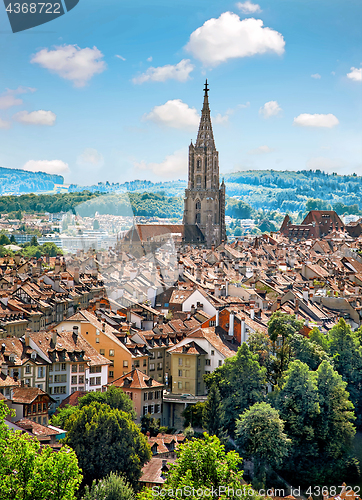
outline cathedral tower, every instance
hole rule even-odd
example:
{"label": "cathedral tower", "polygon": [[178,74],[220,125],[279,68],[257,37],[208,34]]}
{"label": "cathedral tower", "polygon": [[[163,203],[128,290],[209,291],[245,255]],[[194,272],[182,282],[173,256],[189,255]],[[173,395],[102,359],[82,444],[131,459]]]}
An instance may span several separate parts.
{"label": "cathedral tower", "polygon": [[[222,240],[226,241],[225,217],[225,186],[223,181],[219,185],[219,157],[214,142],[208,97],[209,88],[206,80],[204,91],[204,99],[199,128],[195,145],[191,142],[189,149],[188,182],[188,186],[185,192],[183,223],[185,227],[185,235],[194,233],[188,230],[187,226],[198,226],[204,237],[204,242],[209,249],[213,245],[219,245]],[[196,241],[187,241],[191,243],[196,243]]]}

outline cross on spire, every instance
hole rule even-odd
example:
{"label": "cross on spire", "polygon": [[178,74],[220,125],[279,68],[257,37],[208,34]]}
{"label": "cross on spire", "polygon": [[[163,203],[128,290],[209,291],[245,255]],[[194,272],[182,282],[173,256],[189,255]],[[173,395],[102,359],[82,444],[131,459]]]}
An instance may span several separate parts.
{"label": "cross on spire", "polygon": [[208,92],[209,90],[207,80],[206,78],[205,87],[204,85],[204,90],[205,94],[203,95],[208,96]]}

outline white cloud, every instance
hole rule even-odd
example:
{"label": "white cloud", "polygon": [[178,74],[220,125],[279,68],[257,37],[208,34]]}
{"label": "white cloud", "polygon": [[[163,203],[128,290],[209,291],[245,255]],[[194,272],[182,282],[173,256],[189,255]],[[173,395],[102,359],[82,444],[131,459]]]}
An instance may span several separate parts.
{"label": "white cloud", "polygon": [[312,78],[317,79],[321,79],[321,75],[317,73],[316,74],[312,74],[311,77]]}
{"label": "white cloud", "polygon": [[266,154],[275,151],[275,149],[270,147],[266,145],[263,145],[249,151],[248,150],[248,154],[254,155],[257,154]]}
{"label": "white cloud", "polygon": [[10,122],[8,122],[0,118],[0,129],[9,129],[11,125]]}
{"label": "white cloud", "polygon": [[22,123],[27,124],[33,125],[54,126],[56,119],[56,114],[51,111],[39,110],[31,112],[22,111],[14,115],[14,119]]}
{"label": "white cloud", "polygon": [[199,122],[199,115],[195,108],[191,108],[180,99],[168,100],[165,104],[154,107],[150,113],[144,115],[143,119],[155,122],[155,123],[178,129],[197,130]]}
{"label": "white cloud", "polygon": [[259,114],[264,115],[262,116],[266,119],[272,117],[270,116],[275,116],[279,114],[282,110],[277,101],[270,101],[266,103],[259,109]]}
{"label": "white cloud", "polygon": [[334,114],[309,114],[305,113],[298,116],[298,117],[294,118],[293,125],[301,126],[306,127],[316,127],[331,128],[339,124],[339,121]]}
{"label": "white cloud", "polygon": [[349,73],[347,73],[347,77],[352,80],[355,81],[361,82],[362,80],[362,68],[359,68],[351,67],[351,72]]}
{"label": "white cloud", "polygon": [[117,55],[114,57],[118,58],[123,61],[126,61],[126,57],[125,59],[124,57],[120,55]]}
{"label": "white cloud", "polygon": [[244,104],[239,104],[238,107],[241,108],[246,108],[250,107],[250,103],[249,101]]}
{"label": "white cloud", "polygon": [[203,62],[204,65],[210,66],[214,66],[233,58],[240,58],[268,52],[273,52],[279,55],[284,53],[285,42],[283,36],[278,32],[267,27],[263,27],[263,21],[252,18],[241,20],[238,15],[231,12],[225,12],[217,19],[213,18],[208,20],[191,34],[189,42],[186,46],[186,50],[193,54],[193,56]]}
{"label": "white cloud", "polygon": [[248,0],[244,2],[238,2],[236,5],[236,6],[239,10],[245,14],[250,14],[262,12],[262,11],[259,5],[258,4],[254,4]]}
{"label": "white cloud", "polygon": [[174,65],[167,65],[159,67],[152,67],[148,68],[146,72],[136,77],[132,80],[134,84],[139,84],[143,83],[147,81],[152,81],[163,82],[169,79],[173,79],[178,81],[183,82],[187,81],[191,72],[193,71],[194,67],[191,63],[189,59],[182,59],[178,64]]}
{"label": "white cloud", "polygon": [[134,166],[140,170],[148,170],[157,175],[161,177],[178,178],[181,176],[187,175],[188,164],[187,157],[187,149],[181,149],[166,157],[164,161],[160,163],[147,163],[143,161],[138,163],[135,161]]}
{"label": "white cloud", "polygon": [[22,169],[34,172],[38,172],[38,171],[47,173],[52,174],[64,174],[70,172],[68,164],[60,160],[41,160],[37,161],[35,160],[31,160],[26,162]]}
{"label": "white cloud", "polygon": [[86,148],[77,158],[77,163],[78,165],[87,166],[85,165],[92,166],[102,166],[104,163],[104,159],[101,153],[99,153],[96,149],[90,148]]}
{"label": "white cloud", "polygon": [[153,58],[152,56],[148,57],[147,60],[148,62],[152,62]]}
{"label": "white cloud", "polygon": [[43,49],[36,53],[31,59],[31,63],[36,63],[63,78],[73,82],[75,87],[84,87],[90,79],[97,73],[102,73],[106,68],[106,63],[101,59],[105,56],[95,47],[82,49],[76,45],[57,46],[54,50]]}
{"label": "white cloud", "polygon": [[27,87],[19,87],[16,89],[8,89],[1,95],[0,96],[0,109],[7,109],[16,106],[23,104],[23,100],[15,96],[29,92],[35,92],[36,89],[31,88]]}

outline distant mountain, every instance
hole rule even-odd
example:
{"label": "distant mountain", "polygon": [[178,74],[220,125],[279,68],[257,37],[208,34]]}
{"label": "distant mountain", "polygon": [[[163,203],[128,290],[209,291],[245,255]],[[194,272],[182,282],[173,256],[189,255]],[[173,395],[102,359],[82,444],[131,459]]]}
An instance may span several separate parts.
{"label": "distant mountain", "polygon": [[49,191],[53,190],[55,184],[64,184],[64,178],[60,175],[49,174],[42,172],[32,172],[24,170],[0,167],[0,195],[33,193]]}
{"label": "distant mountain", "polygon": [[116,192],[120,193],[129,192],[146,192],[155,193],[164,192],[168,195],[173,196],[183,193],[186,187],[186,180],[178,180],[154,183],[150,181],[142,180],[135,180],[130,182],[120,183],[99,182],[98,184],[89,186],[81,186],[74,184],[70,184],[68,191],[71,192],[76,192],[83,191],[107,193]]}

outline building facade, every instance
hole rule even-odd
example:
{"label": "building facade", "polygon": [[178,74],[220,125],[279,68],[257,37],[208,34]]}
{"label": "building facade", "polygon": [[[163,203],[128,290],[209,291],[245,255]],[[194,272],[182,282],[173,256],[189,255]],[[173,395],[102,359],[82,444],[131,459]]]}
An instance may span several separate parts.
{"label": "building facade", "polygon": [[[212,127],[208,97],[208,85],[206,80],[204,91],[204,100],[198,134],[195,145],[191,142],[189,149],[188,186],[185,192],[183,224],[185,228],[185,242],[198,244],[203,243],[209,248],[213,245],[219,245],[222,241],[226,241],[225,214],[225,183],[219,184],[219,155],[215,145]],[[202,231],[204,241],[187,241],[187,233],[194,236],[195,232],[187,232],[186,227],[196,226]]]}

